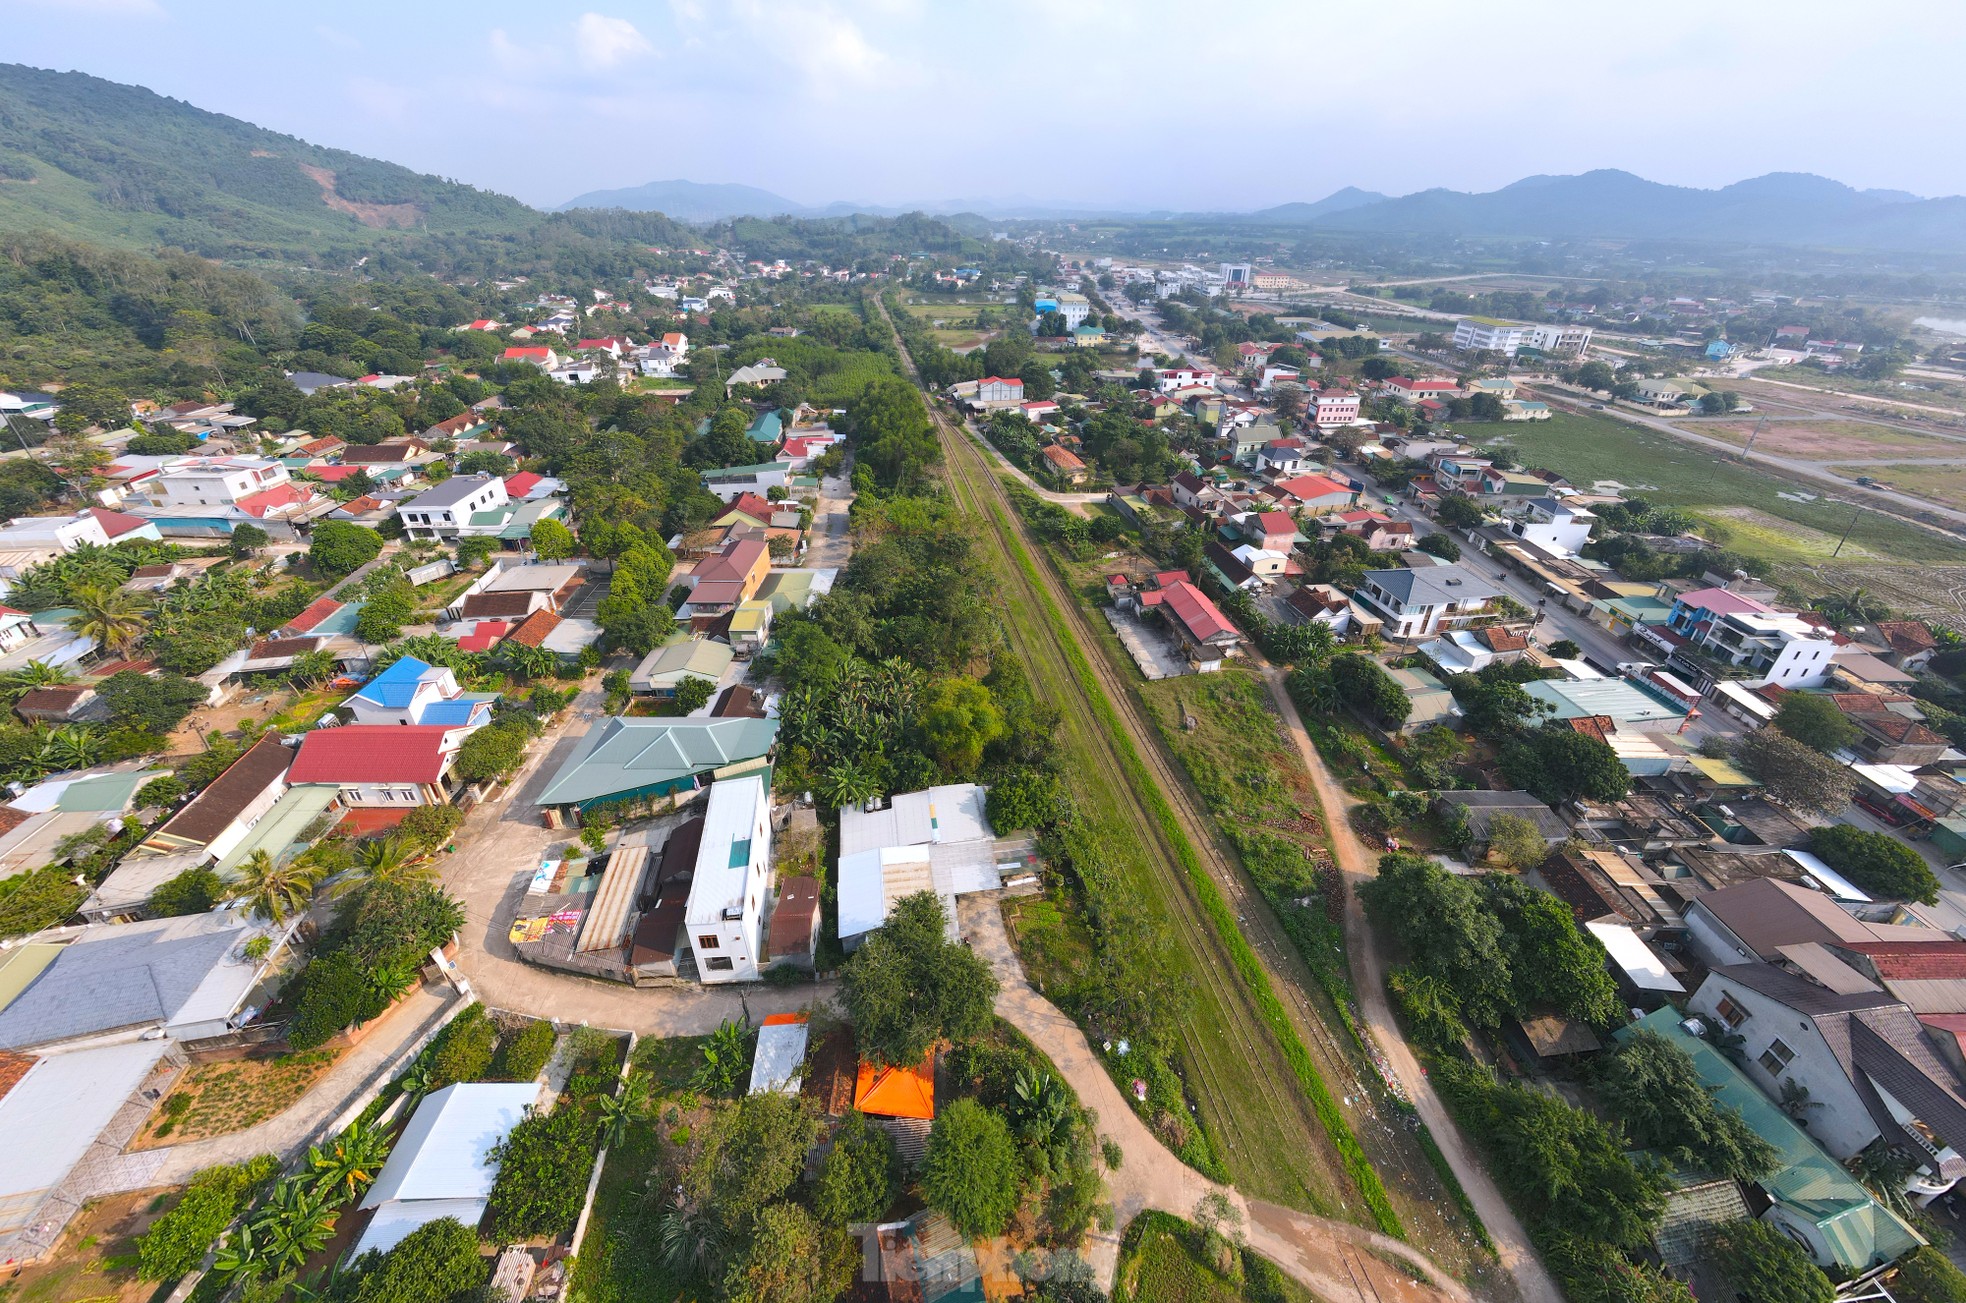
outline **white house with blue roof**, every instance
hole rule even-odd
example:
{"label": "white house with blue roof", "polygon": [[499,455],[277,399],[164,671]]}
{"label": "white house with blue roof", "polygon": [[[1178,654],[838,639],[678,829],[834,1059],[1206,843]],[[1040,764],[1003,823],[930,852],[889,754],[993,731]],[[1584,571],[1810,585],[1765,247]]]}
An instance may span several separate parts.
{"label": "white house with blue roof", "polygon": [[463,692],[451,668],[432,665],[407,655],[394,662],[343,703],[353,713],[356,724],[397,724],[473,728],[489,722],[497,694]]}

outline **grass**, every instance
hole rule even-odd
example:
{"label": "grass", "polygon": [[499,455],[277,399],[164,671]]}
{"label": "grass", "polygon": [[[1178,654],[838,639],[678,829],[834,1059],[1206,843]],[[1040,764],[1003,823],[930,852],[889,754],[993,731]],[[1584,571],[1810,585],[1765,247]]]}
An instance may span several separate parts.
{"label": "grass", "polygon": [[[1255,1252],[1229,1244],[1218,1258],[1211,1258],[1201,1229],[1165,1213],[1149,1212],[1135,1219],[1124,1235],[1112,1299],[1114,1303],[1306,1303],[1317,1303],[1313,1295]],[[1226,1260],[1230,1275],[1217,1269]]]}
{"label": "grass", "polygon": [[[1523,462],[1559,471],[1583,489],[1599,481],[1617,481],[1657,505],[1682,507],[1710,516],[1725,508],[1749,507],[1775,518],[1834,536],[1850,521],[1850,506],[1823,500],[1826,485],[1788,481],[1765,471],[1652,430],[1593,414],[1557,412],[1548,421],[1519,423],[1505,436]],[[1966,562],[1966,546],[1890,516],[1864,509],[1851,530],[1851,539],[1874,555],[1901,564]],[[1751,534],[1725,544],[1763,560],[1780,563],[1808,556],[1778,539]],[[1784,492],[1816,494],[1815,502],[1792,501],[1779,495]]]}
{"label": "grass", "polygon": [[[651,1179],[687,1140],[690,1128],[663,1121],[667,1108],[660,1106],[630,1126],[622,1142],[608,1149],[582,1249],[570,1271],[568,1295],[590,1303],[639,1303],[643,1300],[677,1298],[683,1284],[661,1265],[656,1227],[661,1201],[645,1198]],[[700,1056],[701,1038],[677,1038],[639,1043],[635,1055],[638,1072],[649,1062],[657,1097],[673,1089],[664,1073],[673,1074],[685,1061],[692,1065]],[[678,1132],[684,1139],[672,1142],[667,1133]]]}
{"label": "grass", "polygon": [[136,1143],[139,1148],[203,1139],[241,1131],[279,1114],[299,1100],[332,1066],[341,1051],[321,1049],[266,1059],[250,1059],[195,1065],[183,1075]]}
{"label": "grass", "polygon": [[1829,460],[1846,456],[1870,457],[1895,455],[1918,456],[1966,455],[1966,447],[1960,441],[1858,421],[1817,420],[1788,422],[1776,415],[1754,436],[1757,420],[1699,421],[1686,423],[1687,430],[1742,446],[1753,436],[1755,450],[1810,460]]}
{"label": "grass", "polygon": [[[1853,478],[1863,474],[1951,508],[1966,510],[1966,466],[1904,465],[1882,465],[1832,466],[1837,473]],[[1962,461],[1966,463],[1966,448],[1959,448]]]}

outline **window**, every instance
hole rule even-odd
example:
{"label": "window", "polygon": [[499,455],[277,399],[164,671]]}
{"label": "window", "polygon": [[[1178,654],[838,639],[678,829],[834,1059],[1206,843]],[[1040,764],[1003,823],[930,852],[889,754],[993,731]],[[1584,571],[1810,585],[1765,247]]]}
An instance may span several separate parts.
{"label": "window", "polygon": [[1730,1029],[1736,1029],[1751,1016],[1749,1011],[1739,1005],[1729,996],[1723,996],[1715,1007],[1716,1016]]}
{"label": "window", "polygon": [[730,957],[719,956],[708,959],[706,967],[712,971],[731,971],[734,967],[733,961]]}
{"label": "window", "polygon": [[720,948],[720,938],[714,934],[704,934],[698,936],[697,940],[699,949],[712,950]]}
{"label": "window", "polygon": [[1779,1075],[1794,1058],[1794,1051],[1777,1037],[1757,1059],[1760,1064],[1771,1076]]}

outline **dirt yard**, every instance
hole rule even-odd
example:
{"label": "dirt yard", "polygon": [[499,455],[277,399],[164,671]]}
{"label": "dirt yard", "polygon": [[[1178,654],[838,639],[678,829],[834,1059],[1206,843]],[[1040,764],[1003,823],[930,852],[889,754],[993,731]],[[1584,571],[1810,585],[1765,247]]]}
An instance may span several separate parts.
{"label": "dirt yard", "polygon": [[151,1191],[113,1196],[90,1204],[73,1220],[64,1236],[47,1259],[27,1267],[1,1287],[4,1303],[142,1303],[156,1293],[157,1285],[136,1279],[134,1238],[152,1223],[168,1202],[168,1192]]}
{"label": "dirt yard", "polygon": [[[1769,420],[1754,443],[1755,451],[1813,460],[1898,456],[1921,457],[1958,455],[1966,459],[1966,442],[1856,421],[1820,420],[1784,422],[1779,418]],[[1744,446],[1756,427],[1755,420],[1687,422],[1686,429]]]}
{"label": "dirt yard", "polygon": [[291,1106],[332,1067],[340,1052],[335,1050],[316,1050],[273,1058],[241,1060],[197,1065],[187,1070],[131,1146],[138,1150],[227,1135],[254,1126]]}

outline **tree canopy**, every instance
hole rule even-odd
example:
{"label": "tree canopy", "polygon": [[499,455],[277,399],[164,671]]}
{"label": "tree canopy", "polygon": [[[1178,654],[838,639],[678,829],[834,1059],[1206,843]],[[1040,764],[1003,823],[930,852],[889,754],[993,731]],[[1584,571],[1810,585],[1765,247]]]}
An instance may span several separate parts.
{"label": "tree canopy", "polygon": [[1776,1149],[1749,1128],[1736,1110],[1721,1103],[1699,1077],[1692,1058],[1672,1042],[1650,1030],[1634,1030],[1604,1062],[1598,1080],[1598,1095],[1608,1110],[1623,1122],[1634,1142],[1682,1166],[1749,1181],[1771,1172],[1780,1158]]}
{"label": "tree canopy", "polygon": [[1837,872],[1865,891],[1883,898],[1911,900],[1936,905],[1941,885],[1932,869],[1912,847],[1888,833],[1871,831],[1847,824],[1831,824],[1813,829],[1809,849]]}
{"label": "tree canopy", "polygon": [[884,925],[871,934],[843,968],[842,998],[864,1054],[879,1063],[910,1066],[919,1064],[932,1044],[941,1039],[964,1040],[981,1034],[989,1025],[998,984],[986,962],[967,947],[946,940],[947,916],[937,895],[925,891],[898,900]]}

